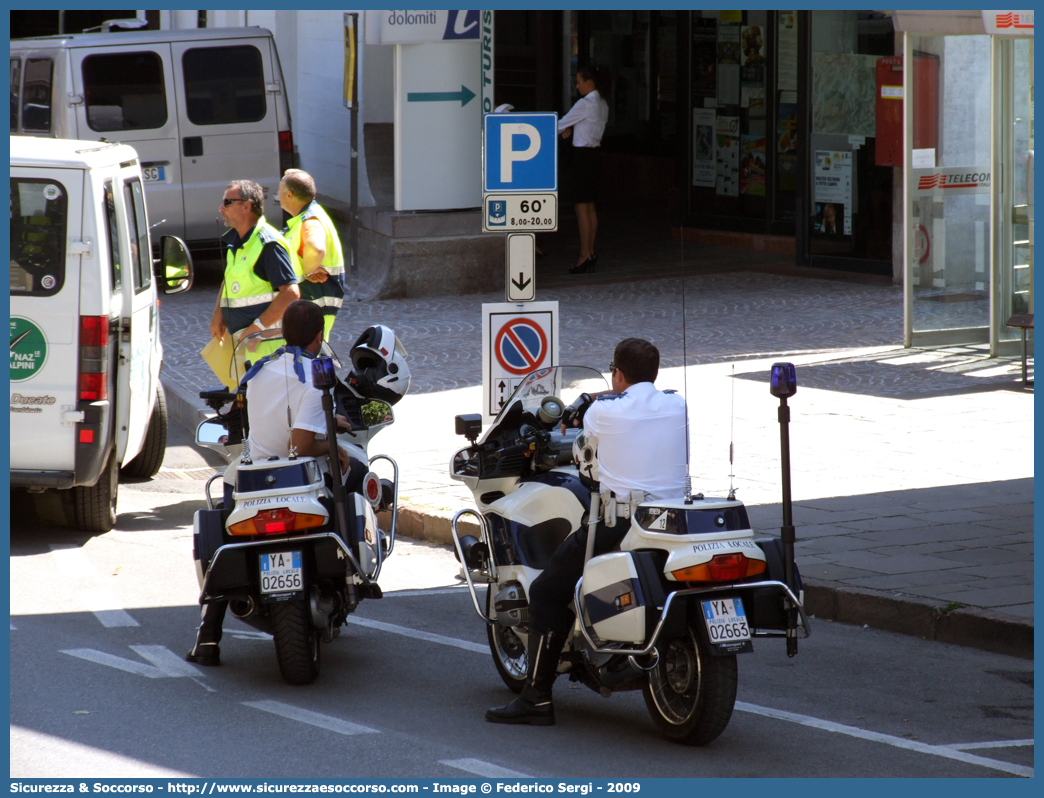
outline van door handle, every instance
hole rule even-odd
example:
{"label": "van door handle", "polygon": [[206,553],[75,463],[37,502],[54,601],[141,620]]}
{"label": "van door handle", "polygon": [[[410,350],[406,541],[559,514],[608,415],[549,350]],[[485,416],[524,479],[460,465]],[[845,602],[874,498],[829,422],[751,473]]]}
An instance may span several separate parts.
{"label": "van door handle", "polygon": [[203,155],[203,141],[201,136],[183,137],[183,157],[194,157]]}

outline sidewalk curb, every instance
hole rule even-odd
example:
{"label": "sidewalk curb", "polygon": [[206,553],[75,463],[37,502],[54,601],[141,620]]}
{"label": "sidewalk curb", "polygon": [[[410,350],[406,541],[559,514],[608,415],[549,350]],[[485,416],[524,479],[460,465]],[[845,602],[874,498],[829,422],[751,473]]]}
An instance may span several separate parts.
{"label": "sidewalk curb", "polygon": [[[825,620],[872,628],[1029,659],[1034,658],[1034,627],[1032,622],[984,609],[965,607],[949,611],[931,600],[866,589],[841,587],[807,578],[804,582],[806,612],[818,621]],[[451,525],[454,512],[400,504],[397,520],[397,533],[407,537],[452,546]],[[173,379],[161,377],[166,394],[169,418],[194,434],[198,423],[214,415],[193,392]],[[478,536],[478,526],[473,518],[463,517],[458,524],[461,533]],[[383,527],[390,519],[390,513],[379,516]]]}

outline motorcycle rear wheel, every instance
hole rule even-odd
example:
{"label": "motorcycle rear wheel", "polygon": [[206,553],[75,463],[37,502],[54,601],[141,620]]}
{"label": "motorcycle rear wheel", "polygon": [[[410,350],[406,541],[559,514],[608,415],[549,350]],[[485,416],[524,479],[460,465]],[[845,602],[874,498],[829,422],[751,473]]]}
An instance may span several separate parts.
{"label": "motorcycle rear wheel", "polygon": [[660,657],[642,689],[647,708],[657,727],[670,740],[687,745],[698,746],[710,743],[724,731],[731,717],[735,703],[737,684],[737,656],[713,657],[694,625],[690,624],[684,635],[664,641],[658,646]]}
{"label": "motorcycle rear wheel", "polygon": [[272,630],[280,672],[286,682],[293,685],[303,685],[312,683],[318,677],[320,670],[320,641],[319,632],[313,628],[309,611],[304,599],[294,599],[289,601],[279,602],[271,605]]}
{"label": "motorcycle rear wheel", "polygon": [[[487,634],[490,650],[498,673],[508,688],[517,694],[521,693],[526,681],[528,670],[528,655],[526,643],[516,635],[513,628],[499,624],[487,624]],[[493,584],[487,588],[486,611],[488,616],[491,612],[492,606]]]}

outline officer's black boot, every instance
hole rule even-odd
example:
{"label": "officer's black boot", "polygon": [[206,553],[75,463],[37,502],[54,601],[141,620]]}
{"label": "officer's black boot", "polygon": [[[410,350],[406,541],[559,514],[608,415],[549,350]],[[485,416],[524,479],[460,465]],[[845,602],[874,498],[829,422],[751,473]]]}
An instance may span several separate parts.
{"label": "officer's black boot", "polygon": [[198,628],[195,644],[185,657],[187,661],[206,666],[220,666],[220,652],[219,643],[222,636],[222,625],[227,607],[226,601],[208,603],[203,607],[201,624]]}
{"label": "officer's black boot", "polygon": [[487,721],[499,723],[539,725],[554,725],[555,721],[553,704],[551,700],[553,684],[556,678],[559,660],[565,641],[565,635],[553,633],[541,635],[531,632],[529,639],[529,670],[526,683],[520,696],[506,705],[489,709],[485,716]]}

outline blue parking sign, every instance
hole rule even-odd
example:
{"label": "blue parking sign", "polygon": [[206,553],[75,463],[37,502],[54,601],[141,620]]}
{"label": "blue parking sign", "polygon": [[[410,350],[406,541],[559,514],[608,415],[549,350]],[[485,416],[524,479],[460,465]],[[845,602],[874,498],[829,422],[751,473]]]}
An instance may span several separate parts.
{"label": "blue parking sign", "polygon": [[498,192],[557,192],[557,113],[503,113],[485,115],[483,129],[483,191],[487,193]]}

